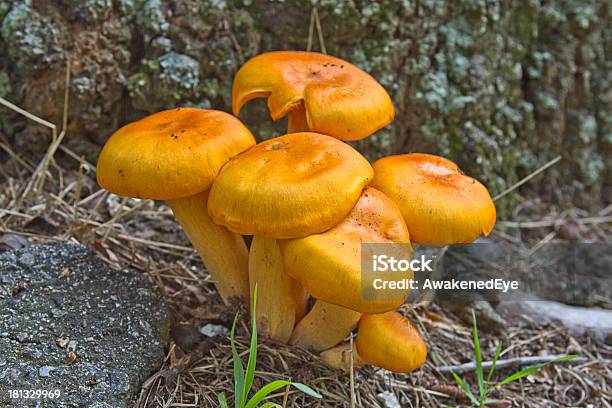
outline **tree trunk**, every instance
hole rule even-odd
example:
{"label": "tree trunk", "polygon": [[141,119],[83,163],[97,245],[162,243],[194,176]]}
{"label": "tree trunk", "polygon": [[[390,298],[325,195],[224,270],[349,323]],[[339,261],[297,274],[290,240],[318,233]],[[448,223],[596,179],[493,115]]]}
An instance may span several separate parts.
{"label": "tree trunk", "polygon": [[[521,194],[539,194],[553,202],[596,208],[611,200],[612,120],[612,64],[610,60],[612,8],[602,0],[542,1],[461,0],[375,1],[324,2],[318,9],[328,52],[353,62],[375,76],[391,93],[398,115],[393,125],[356,145],[370,159],[397,152],[428,151],[451,157],[468,173],[482,179],[495,194],[559,154],[564,160],[521,190]],[[289,0],[283,2],[256,0],[52,0],[42,1],[0,0],[0,95],[44,118],[60,124],[66,63],[72,73],[68,147],[94,161],[100,145],[118,126],[151,112],[183,104],[230,110],[231,79],[244,60],[262,51],[306,48],[311,8],[305,1]],[[23,152],[43,147],[47,131],[0,107],[0,132],[8,136],[16,150]],[[263,101],[249,103],[242,117],[260,139],[281,133],[285,124],[271,124]],[[497,203],[504,209],[518,199],[516,194]]]}

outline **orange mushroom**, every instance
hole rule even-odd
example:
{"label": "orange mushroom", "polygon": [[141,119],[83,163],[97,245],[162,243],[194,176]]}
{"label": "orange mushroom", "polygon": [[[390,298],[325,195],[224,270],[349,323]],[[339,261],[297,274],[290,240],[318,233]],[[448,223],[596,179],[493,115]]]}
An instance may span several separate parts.
{"label": "orange mushroom", "polygon": [[355,343],[359,356],[365,362],[395,372],[411,372],[423,365],[426,359],[427,352],[426,347],[420,335],[413,325],[400,314],[394,311],[373,315],[364,315],[359,322],[357,338]]}
{"label": "orange mushroom", "polygon": [[321,360],[330,367],[345,371],[349,369],[351,356],[354,368],[369,364],[395,372],[407,373],[416,370],[424,364],[427,354],[427,349],[420,335],[413,325],[400,314],[394,311],[381,314],[369,315],[363,315],[359,322],[357,335],[352,351],[349,343],[343,343],[320,353]]}
{"label": "orange mushroom", "polygon": [[191,108],[178,108],[157,113],[122,127],[110,137],[100,154],[97,166],[97,179],[100,186],[115,194],[142,199],[166,200],[194,246],[202,257],[224,301],[228,302],[230,297],[241,297],[247,300],[249,295],[248,272],[248,253],[242,237],[216,224],[208,217],[206,205],[210,186],[224,164],[233,157],[255,144],[255,140],[249,131],[238,119],[224,112]]}
{"label": "orange mushroom", "polygon": [[256,320],[269,329],[267,334],[278,341],[287,341],[293,329],[296,318],[301,318],[305,312],[307,297],[301,287],[285,274],[281,256],[275,239],[294,238],[323,231],[332,227],[346,216],[357,201],[363,188],[372,178],[372,167],[356,150],[334,138],[314,133],[295,133],[263,142],[233,159],[224,167],[211,187],[208,205],[209,214],[215,222],[235,232],[254,236],[249,266],[249,274],[251,285],[258,283],[259,296]]}
{"label": "orange mushroom", "polygon": [[355,344],[351,345],[349,342],[345,342],[319,353],[319,356],[322,362],[329,367],[341,370],[347,372],[351,369],[351,358],[352,360],[352,368],[360,368],[366,364],[361,358],[355,348]]}
{"label": "orange mushroom", "polygon": [[[279,241],[285,264],[285,270],[290,276],[299,281],[310,294],[318,299],[363,313],[380,313],[394,309],[403,303],[404,297],[409,294],[409,289],[401,290],[403,296],[397,297],[397,291],[379,290],[373,299],[367,299],[362,296],[361,269],[361,245],[365,243],[409,244],[410,240],[407,228],[395,203],[378,190],[367,186],[363,191],[359,200],[348,216],[334,227],[324,232],[296,239]],[[409,259],[411,254],[409,245],[398,246],[404,259]],[[407,271],[405,278],[411,278],[411,272]]]}
{"label": "orange mushroom", "polygon": [[[370,187],[366,187],[363,191],[361,197],[349,215],[336,226],[324,232],[297,239],[279,241],[287,274],[298,281],[312,296],[318,300],[313,309],[305,318],[305,323],[299,322],[291,343],[318,350],[331,346],[342,340],[351,332],[360,313],[379,313],[391,310],[401,305],[409,293],[409,289],[395,289],[367,290],[367,297],[365,286],[362,281],[362,244],[371,243],[394,243],[409,244],[410,240],[406,226],[396,205],[382,193]],[[411,253],[410,245],[395,245],[398,257],[409,260]],[[412,277],[412,272],[408,270],[403,278],[408,279]],[[335,310],[325,304],[338,305]],[[329,325],[325,320],[334,322]]]}
{"label": "orange mushroom", "polygon": [[255,236],[251,244],[249,258],[249,279],[252,299],[256,282],[258,286],[258,304],[256,310],[258,324],[260,332],[268,335],[273,339],[285,343],[289,341],[295,324],[304,315],[307,304],[307,299],[300,284],[285,273],[282,259],[276,239]]}
{"label": "orange mushroom", "polygon": [[299,321],[291,335],[290,344],[299,346],[303,348],[318,351],[329,349],[343,340],[356,326],[361,316],[359,312],[320,300],[317,300],[310,311]]}
{"label": "orange mushroom", "polygon": [[488,235],[493,228],[496,218],[496,209],[486,188],[477,180],[463,174],[456,164],[447,159],[434,155],[414,153],[387,157],[380,159],[374,163],[375,176],[372,185],[387,195],[396,202],[407,224],[412,242],[422,244],[441,244],[468,243],[473,241],[480,235]]}
{"label": "orange mushroom", "polygon": [[365,158],[350,146],[331,137],[315,133],[306,132],[286,135],[262,142],[235,158],[225,165],[212,185],[208,202],[208,213],[217,224],[226,226],[229,230],[245,235],[254,235],[279,239],[297,238],[322,232],[338,224],[351,210],[359,198],[363,187],[369,183],[373,175],[372,168]]}
{"label": "orange mushroom", "polygon": [[276,120],[288,115],[289,119],[288,132],[312,131],[332,136],[341,140],[350,141],[363,139],[391,122],[394,117],[394,109],[390,97],[381,85],[367,73],[344,60],[320,53],[293,51],[278,51],[261,54],[247,61],[236,74],[232,90],[232,105],[234,114],[238,115],[243,105],[254,98],[268,98],[268,106],[272,119]]}

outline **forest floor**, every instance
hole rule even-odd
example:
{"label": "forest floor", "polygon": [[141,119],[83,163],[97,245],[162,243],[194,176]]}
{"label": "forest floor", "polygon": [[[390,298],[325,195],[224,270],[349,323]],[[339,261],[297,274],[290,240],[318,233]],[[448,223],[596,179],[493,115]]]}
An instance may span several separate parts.
{"label": "forest floor", "polygon": [[[100,189],[95,181],[95,166],[57,143],[43,159],[22,157],[11,149],[6,137],[0,134],[0,148],[7,161],[0,161],[0,243],[5,249],[27,244],[69,240],[87,245],[103,260],[118,270],[137,270],[144,274],[161,290],[168,306],[174,326],[165,364],[144,383],[136,403],[137,407],[160,406],[168,407],[217,406],[217,393],[233,394],[232,365],[229,338],[222,336],[208,338],[199,334],[199,328],[208,322],[229,327],[236,313],[241,311],[237,338],[239,353],[247,350],[249,339],[248,314],[245,305],[224,306],[200,259],[183,234],[167,205],[147,200],[125,200]],[[575,354],[584,358],[577,364],[553,365],[495,392],[492,396],[504,401],[497,406],[556,407],[580,406],[607,407],[612,406],[612,346],[585,336],[574,337],[566,328],[534,323],[528,325],[511,321],[500,335],[481,327],[481,344],[484,360],[492,360],[497,344],[502,343],[502,358]],[[391,391],[403,407],[432,407],[467,404],[467,400],[450,375],[440,372],[440,365],[429,357],[424,367],[411,374],[395,374],[368,366],[347,374],[323,366],[316,355],[262,338],[259,345],[255,388],[274,379],[289,379],[302,382],[318,390],[324,396],[321,402],[292,391],[278,393],[275,401],[290,407],[348,407],[353,393],[357,407],[382,407],[380,393]],[[610,241],[610,207],[594,215],[578,209],[561,211],[534,200],[524,202],[514,213],[511,221],[500,221],[491,238],[495,241],[539,243],[561,238]],[[415,305],[406,305],[401,310],[416,326],[426,341],[430,356],[437,352],[451,365],[474,361],[471,326],[436,303],[422,302]],[[473,390],[476,381],[473,373],[465,375]],[[495,378],[511,372],[501,368]]]}

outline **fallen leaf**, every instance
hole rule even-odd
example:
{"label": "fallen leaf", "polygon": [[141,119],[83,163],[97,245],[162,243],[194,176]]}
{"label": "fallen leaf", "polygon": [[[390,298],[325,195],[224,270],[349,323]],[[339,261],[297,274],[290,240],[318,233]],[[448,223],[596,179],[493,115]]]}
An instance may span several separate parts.
{"label": "fallen leaf", "polygon": [[28,286],[26,282],[18,282],[12,290],[12,296],[16,296],[19,293],[26,289],[27,289]]}
{"label": "fallen leaf", "polygon": [[77,357],[75,353],[71,351],[72,352],[69,352],[67,357],[65,359],[65,364],[68,366],[72,365],[75,361]]}

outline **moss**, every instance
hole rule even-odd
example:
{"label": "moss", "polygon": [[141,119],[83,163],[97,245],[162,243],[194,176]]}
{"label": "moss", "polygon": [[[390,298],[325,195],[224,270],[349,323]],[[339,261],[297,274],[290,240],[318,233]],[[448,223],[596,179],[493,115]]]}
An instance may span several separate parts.
{"label": "moss", "polygon": [[9,11],[11,7],[10,3],[6,1],[2,0],[1,2],[0,0],[0,24],[4,18]]}
{"label": "moss", "polygon": [[1,72],[0,70],[0,97],[5,98],[11,93],[11,86],[9,77],[6,71],[2,70]]}

